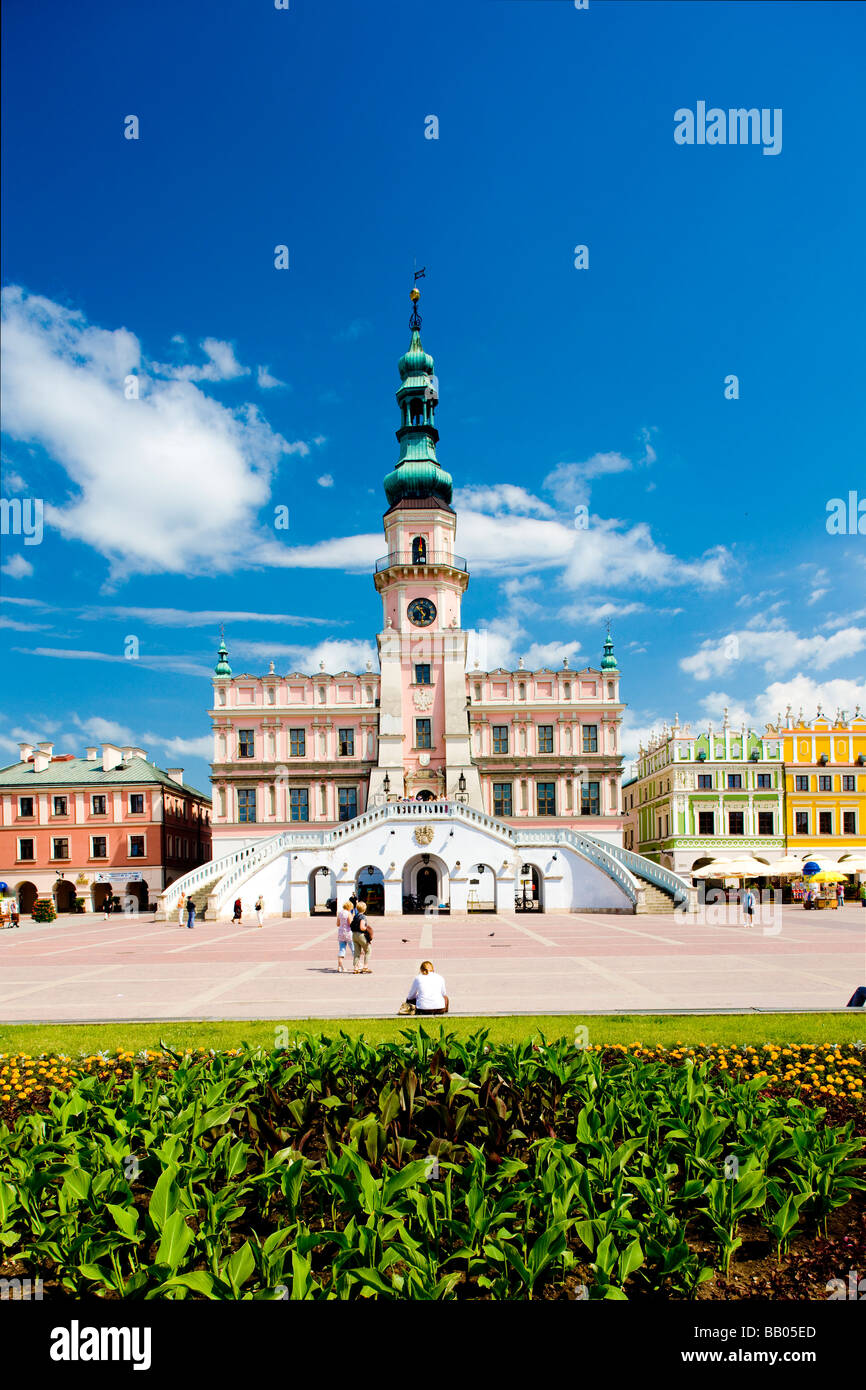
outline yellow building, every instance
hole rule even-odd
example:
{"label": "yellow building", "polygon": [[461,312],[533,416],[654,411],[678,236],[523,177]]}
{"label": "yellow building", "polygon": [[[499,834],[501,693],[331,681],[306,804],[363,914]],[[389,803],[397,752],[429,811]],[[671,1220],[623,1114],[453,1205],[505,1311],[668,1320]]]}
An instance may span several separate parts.
{"label": "yellow building", "polygon": [[802,711],[796,720],[789,714],[782,727],[786,796],[786,831],[788,851],[796,855],[814,856],[825,867],[836,862],[846,853],[862,853],[866,844],[866,719],[857,708],[852,719],[843,710],[831,718],[822,713],[820,707],[813,721],[804,720]]}

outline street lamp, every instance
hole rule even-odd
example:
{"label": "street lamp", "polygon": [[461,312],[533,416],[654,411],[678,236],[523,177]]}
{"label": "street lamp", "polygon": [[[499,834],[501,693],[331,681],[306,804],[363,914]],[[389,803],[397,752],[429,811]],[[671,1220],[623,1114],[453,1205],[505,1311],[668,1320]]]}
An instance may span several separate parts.
{"label": "street lamp", "polygon": [[464,774],[461,770],[458,780],[458,791],[462,793],[466,791],[467,785],[466,779]]}
{"label": "street lamp", "polygon": [[386,771],[386,773],[383,782],[383,788],[386,798],[390,792],[390,779]]}

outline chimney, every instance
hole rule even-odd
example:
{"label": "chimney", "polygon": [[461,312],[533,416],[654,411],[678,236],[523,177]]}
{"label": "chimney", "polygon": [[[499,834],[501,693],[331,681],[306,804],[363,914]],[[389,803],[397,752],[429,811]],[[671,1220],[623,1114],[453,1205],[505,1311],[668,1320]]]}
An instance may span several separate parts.
{"label": "chimney", "polygon": [[49,742],[42,742],[38,746],[36,751],[33,756],[34,770],[37,773],[41,773],[49,766],[52,759],[53,751],[53,743]]}
{"label": "chimney", "polygon": [[96,761],[98,754],[98,749],[95,747],[88,747],[86,750],[86,757],[88,761]]}
{"label": "chimney", "polygon": [[102,763],[103,771],[107,772],[112,770],[119,766],[122,761],[122,753],[120,748],[112,744],[108,743],[101,745],[102,749]]}
{"label": "chimney", "polygon": [[21,763],[22,762],[26,762],[33,756],[33,745],[22,742],[18,744]]}
{"label": "chimney", "polygon": [[167,776],[179,783],[183,785],[183,768],[168,768],[166,771]]}
{"label": "chimney", "polygon": [[132,746],[124,746],[122,750],[123,759],[125,762],[130,760],[134,754],[135,750]]}

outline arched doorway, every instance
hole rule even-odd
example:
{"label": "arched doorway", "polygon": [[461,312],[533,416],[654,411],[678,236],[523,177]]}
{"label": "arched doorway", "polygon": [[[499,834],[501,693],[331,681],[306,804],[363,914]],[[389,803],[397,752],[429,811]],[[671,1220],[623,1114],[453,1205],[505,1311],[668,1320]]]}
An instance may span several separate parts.
{"label": "arched doorway", "polygon": [[403,867],[403,912],[449,912],[449,873],[446,864],[437,856],[426,853],[412,857]]}
{"label": "arched doorway", "polygon": [[309,910],[311,915],[331,913],[335,913],[337,909],[336,892],[336,878],[332,870],[327,866],[319,866],[310,873],[308,881],[309,887]]}
{"label": "arched doorway", "polygon": [[37,898],[38,893],[35,885],[28,881],[22,881],[15,890],[18,901],[20,914],[31,914]]}
{"label": "arched doorway", "polygon": [[532,864],[524,863],[520,867],[515,894],[515,912],[531,911],[543,912],[543,876],[537,867]]}
{"label": "arched doorway", "polygon": [[427,789],[417,792],[415,799],[421,802],[431,802],[435,800],[434,793]]}
{"label": "arched doorway", "polygon": [[68,913],[74,911],[76,894],[75,885],[69,881],[60,879],[54,884],[53,896],[57,913]]}
{"label": "arched doorway", "polygon": [[381,869],[371,864],[361,868],[356,875],[356,892],[358,899],[365,902],[367,906],[367,913],[373,915],[384,915],[384,876]]}
{"label": "arched doorway", "polygon": [[128,912],[134,912],[146,910],[149,898],[148,886],[144,881],[127,882],[125,890],[124,910]]}
{"label": "arched doorway", "polygon": [[467,912],[496,912],[496,877],[492,868],[488,865],[481,863],[470,866],[467,900]]}
{"label": "arched doorway", "polygon": [[423,865],[417,870],[416,881],[416,894],[422,907],[438,906],[439,900],[439,879],[437,871],[432,865]]}

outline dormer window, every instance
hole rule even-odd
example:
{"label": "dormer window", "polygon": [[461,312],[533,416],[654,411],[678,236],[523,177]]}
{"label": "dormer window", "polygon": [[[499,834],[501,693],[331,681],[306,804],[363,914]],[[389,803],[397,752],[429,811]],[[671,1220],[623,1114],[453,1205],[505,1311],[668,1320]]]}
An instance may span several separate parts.
{"label": "dormer window", "polygon": [[412,559],[413,563],[426,563],[427,555],[427,545],[425,537],[415,537],[412,541]]}

